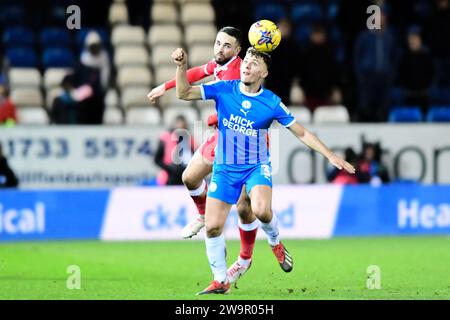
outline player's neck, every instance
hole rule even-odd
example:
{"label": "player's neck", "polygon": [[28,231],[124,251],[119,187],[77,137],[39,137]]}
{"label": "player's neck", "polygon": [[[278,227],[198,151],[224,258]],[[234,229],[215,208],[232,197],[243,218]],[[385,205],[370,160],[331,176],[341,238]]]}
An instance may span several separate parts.
{"label": "player's neck", "polygon": [[261,89],[261,83],[259,82],[254,83],[250,84],[245,84],[245,83],[241,81],[241,85],[240,86],[242,91],[244,91],[248,93],[258,93]]}

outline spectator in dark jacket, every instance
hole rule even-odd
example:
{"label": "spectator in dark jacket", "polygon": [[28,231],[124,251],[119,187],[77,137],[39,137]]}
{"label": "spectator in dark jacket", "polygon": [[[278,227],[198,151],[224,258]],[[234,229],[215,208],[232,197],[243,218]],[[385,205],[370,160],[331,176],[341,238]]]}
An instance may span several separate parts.
{"label": "spectator in dark jacket", "polygon": [[364,143],[362,153],[358,162],[358,168],[360,176],[360,183],[369,183],[372,185],[379,185],[383,183],[388,183],[390,180],[389,175],[387,169],[381,160],[381,148],[379,143]]}
{"label": "spectator in dark jacket", "polygon": [[19,182],[16,176],[13,171],[9,166],[6,158],[3,154],[2,146],[0,143],[0,188],[13,188],[18,186]]}
{"label": "spectator in dark jacket", "polygon": [[395,72],[397,67],[397,46],[395,36],[387,26],[386,16],[382,12],[380,29],[367,30],[360,33],[355,44],[354,53],[354,70],[356,75],[358,88],[358,120],[362,122],[376,122],[385,121],[389,105],[389,96],[393,82],[396,76]]}
{"label": "spectator in dark jacket", "polygon": [[103,115],[105,108],[105,104],[104,99],[106,94],[106,90],[109,84],[110,78],[110,62],[108,54],[106,50],[103,46],[102,41],[98,33],[94,31],[90,31],[85,40],[85,47],[80,58],[80,63],[76,69],[76,85],[78,86],[87,85],[91,87],[92,95],[84,101],[80,109],[80,124],[101,124],[103,121]]}
{"label": "spectator in dark jacket", "polygon": [[406,99],[406,103],[409,105],[417,105],[421,107],[423,112],[426,113],[428,105],[429,90],[433,81],[434,69],[432,57],[428,50],[423,46],[419,28],[415,27],[409,29],[408,38],[408,49],[402,58],[399,67],[399,85],[404,91]]}
{"label": "spectator in dark jacket", "polygon": [[310,43],[306,48],[300,58],[300,80],[305,96],[305,104],[312,112],[317,106],[330,104],[332,94],[337,85],[338,79],[337,63],[333,51],[329,45],[325,28],[321,25],[317,25],[312,28],[310,39]]}
{"label": "spectator in dark jacket", "polygon": [[74,99],[72,94],[74,89],[74,79],[73,75],[69,74],[62,79],[61,86],[62,90],[60,95],[55,98],[52,105],[51,114],[51,122],[55,124],[78,124],[78,115],[80,107],[80,103]]}

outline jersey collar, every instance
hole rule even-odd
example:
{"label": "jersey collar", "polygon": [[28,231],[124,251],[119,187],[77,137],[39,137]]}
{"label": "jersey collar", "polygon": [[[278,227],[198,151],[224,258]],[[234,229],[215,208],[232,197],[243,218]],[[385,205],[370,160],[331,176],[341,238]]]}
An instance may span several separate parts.
{"label": "jersey collar", "polygon": [[243,89],[244,84],[241,82],[239,82],[239,89],[241,93],[247,96],[254,97],[260,95],[263,91],[262,85],[259,91],[255,93],[251,93],[247,92],[244,90]]}

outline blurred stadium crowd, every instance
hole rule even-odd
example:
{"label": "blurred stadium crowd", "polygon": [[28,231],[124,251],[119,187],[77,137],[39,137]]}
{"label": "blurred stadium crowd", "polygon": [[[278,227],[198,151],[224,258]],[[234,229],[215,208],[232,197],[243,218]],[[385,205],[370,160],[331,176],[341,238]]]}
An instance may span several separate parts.
{"label": "blurred stadium crowd", "polygon": [[[20,124],[171,124],[180,113],[191,123],[198,119],[205,120],[214,108],[209,102],[192,103],[176,100],[174,89],[159,100],[156,106],[150,105],[146,97],[151,88],[173,77],[175,69],[169,55],[175,47],[182,46],[188,50],[191,66],[202,65],[213,57],[213,44],[217,30],[224,25],[238,26],[245,34],[251,24],[258,19],[269,19],[278,23],[283,35],[281,45],[273,53],[273,65],[266,86],[279,95],[301,122],[395,122],[450,121],[450,15],[449,0],[394,0],[390,1],[348,0],[259,0],[247,1],[225,0],[41,0],[1,0],[0,5],[0,60],[2,64],[0,80],[0,123],[8,125]],[[67,7],[74,4],[81,8],[81,30],[70,30],[66,27]],[[380,5],[381,13],[381,30],[368,30],[366,22],[370,15],[366,10],[372,4]]]}

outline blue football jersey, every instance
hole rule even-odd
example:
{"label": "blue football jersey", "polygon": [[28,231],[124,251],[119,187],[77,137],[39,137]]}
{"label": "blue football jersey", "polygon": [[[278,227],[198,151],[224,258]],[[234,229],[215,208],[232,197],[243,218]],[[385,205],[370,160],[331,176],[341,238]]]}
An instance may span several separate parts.
{"label": "blue football jersey", "polygon": [[216,101],[216,109],[218,113],[218,121],[219,137],[215,155],[215,164],[237,165],[242,168],[242,165],[254,166],[256,164],[266,164],[270,162],[270,156],[268,148],[267,137],[268,130],[274,120],[277,120],[281,125],[288,127],[295,123],[296,119],[294,117],[281,101],[279,97],[269,90],[262,88],[256,93],[250,93],[246,92],[242,89],[243,85],[240,80],[233,80],[231,81],[216,81],[200,85],[201,92],[203,100],[212,99]]}

